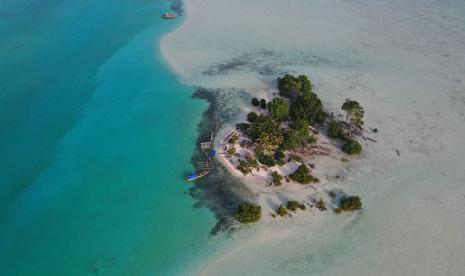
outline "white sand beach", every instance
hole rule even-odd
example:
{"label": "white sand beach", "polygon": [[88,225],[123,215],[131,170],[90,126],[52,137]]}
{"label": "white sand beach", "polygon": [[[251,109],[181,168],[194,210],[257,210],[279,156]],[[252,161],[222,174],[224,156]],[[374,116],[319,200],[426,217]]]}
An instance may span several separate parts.
{"label": "white sand beach", "polygon": [[365,108],[365,127],[379,129],[375,143],[366,146],[362,155],[348,163],[347,176],[339,184],[346,192],[360,195],[365,206],[360,213],[339,215],[312,211],[311,215],[299,213],[291,218],[268,218],[234,234],[227,246],[191,270],[204,275],[464,275],[465,264],[465,107],[465,3],[461,1],[433,2],[424,0],[390,1],[293,0],[289,1],[271,0],[267,1],[185,0],[187,18],[180,28],[163,38],[161,45],[162,51],[169,63],[187,84],[214,88],[241,88],[260,97],[264,94],[271,80],[284,73],[307,74],[313,81],[319,96],[331,112],[338,112],[345,98],[357,99]]}

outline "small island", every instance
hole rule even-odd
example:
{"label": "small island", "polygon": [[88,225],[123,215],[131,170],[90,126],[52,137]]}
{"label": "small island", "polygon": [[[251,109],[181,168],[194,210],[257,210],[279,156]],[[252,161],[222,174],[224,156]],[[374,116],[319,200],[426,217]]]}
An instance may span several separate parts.
{"label": "small island", "polygon": [[[351,155],[359,155],[363,149],[358,139],[374,141],[364,135],[363,123],[364,111],[360,103],[347,98],[340,108],[345,114],[344,119],[336,119],[335,115],[326,112],[308,77],[304,75],[296,76],[287,74],[277,80],[279,95],[268,101],[264,99],[251,98],[252,111],[245,115],[247,122],[238,123],[235,129],[227,133],[221,140],[219,152],[228,168],[235,174],[242,176],[247,180],[249,176],[261,178],[268,186],[273,187],[289,185],[298,185],[307,186],[318,185],[320,178],[314,174],[314,167],[318,164],[312,164],[307,162],[310,157],[321,155],[327,155],[331,152],[340,152],[340,162],[348,162]],[[238,206],[236,217],[238,221],[246,223],[256,221],[260,218],[261,209],[254,203],[245,202]],[[339,206],[333,208],[334,212],[361,210],[361,199],[357,196],[340,195],[337,201]],[[305,203],[291,200],[278,205],[273,216],[278,215],[282,217],[299,209],[305,210]],[[307,202],[309,207],[315,207],[321,211],[328,209],[322,197],[314,202]],[[338,195],[331,190],[329,198],[335,199]]]}

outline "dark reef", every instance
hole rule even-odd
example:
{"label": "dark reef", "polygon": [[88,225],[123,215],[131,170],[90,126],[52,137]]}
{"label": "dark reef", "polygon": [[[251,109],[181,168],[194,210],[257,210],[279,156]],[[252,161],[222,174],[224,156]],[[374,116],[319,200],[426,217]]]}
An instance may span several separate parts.
{"label": "dark reef", "polygon": [[171,0],[172,4],[171,2],[170,9],[172,10],[178,15],[182,15],[184,11],[183,3],[182,0]]}
{"label": "dark reef", "polygon": [[[226,232],[233,231],[238,225],[233,216],[235,210],[238,204],[248,198],[252,197],[251,193],[238,179],[233,176],[220,164],[215,162],[215,171],[207,177],[194,183],[189,190],[189,194],[197,201],[195,207],[199,208],[204,207],[209,208],[217,218],[218,222],[211,232],[212,234],[216,234],[220,232]],[[219,89],[211,90],[200,88],[193,94],[193,98],[203,99],[209,102],[209,108],[203,113],[202,118],[198,126],[198,131],[197,146],[201,142],[208,141],[213,130],[215,132],[237,112],[231,108],[229,97],[233,95],[238,99],[238,94],[243,97],[250,97],[244,91],[227,91]],[[193,154],[191,161],[194,166],[198,161],[206,159],[198,146]]]}

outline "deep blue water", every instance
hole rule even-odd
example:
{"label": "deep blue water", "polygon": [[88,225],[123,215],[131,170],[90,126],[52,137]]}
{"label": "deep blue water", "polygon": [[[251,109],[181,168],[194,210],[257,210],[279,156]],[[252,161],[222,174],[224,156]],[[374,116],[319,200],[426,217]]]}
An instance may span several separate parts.
{"label": "deep blue water", "polygon": [[158,15],[169,10],[169,0],[2,0],[0,6],[0,275],[74,275],[91,274],[142,275],[163,274],[184,267],[209,239],[209,231],[216,221],[208,210],[193,207],[194,202],[186,193],[189,187],[183,180],[183,176],[192,170],[190,158],[195,146],[196,128],[207,103],[191,98],[192,88],[181,85],[164,62],[157,47],[160,38],[179,24],[181,19],[172,21],[161,20]]}

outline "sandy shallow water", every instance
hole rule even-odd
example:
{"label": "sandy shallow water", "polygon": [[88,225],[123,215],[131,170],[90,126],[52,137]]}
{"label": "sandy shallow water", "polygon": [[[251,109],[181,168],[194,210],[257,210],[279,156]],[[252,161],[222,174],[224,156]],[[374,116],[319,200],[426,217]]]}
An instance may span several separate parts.
{"label": "sandy shallow water", "polygon": [[432,1],[299,1],[266,1],[186,0],[187,18],[182,26],[164,38],[161,44],[163,55],[187,84],[216,88],[241,88],[252,94],[262,95],[271,81],[284,72],[308,74],[313,81],[321,98],[331,111],[338,112],[341,102],[348,97],[359,100],[366,110],[366,127],[379,128],[377,143],[368,145],[360,158],[352,160],[349,177],[341,184],[346,192],[360,194],[364,203],[363,211],[354,215],[296,216],[289,220],[270,220],[236,233],[223,251],[213,256],[199,267],[191,267],[204,274],[243,275],[297,274],[328,275],[341,274],[352,275],[462,275],[465,268],[465,145],[465,15],[465,3],[461,1],[436,2]]}

